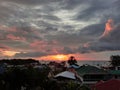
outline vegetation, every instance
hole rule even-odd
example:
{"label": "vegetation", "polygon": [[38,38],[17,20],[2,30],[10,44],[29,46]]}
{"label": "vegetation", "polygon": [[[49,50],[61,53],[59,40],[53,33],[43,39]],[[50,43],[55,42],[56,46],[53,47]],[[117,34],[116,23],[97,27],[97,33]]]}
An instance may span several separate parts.
{"label": "vegetation", "polygon": [[68,64],[71,65],[77,65],[77,62],[74,56],[71,56],[68,61]]}
{"label": "vegetation", "polygon": [[111,65],[114,67],[116,66],[120,66],[120,56],[118,55],[112,55],[110,58]]}
{"label": "vegetation", "polygon": [[0,88],[4,88],[0,90],[21,90],[21,88],[22,86],[27,88],[27,90],[36,90],[33,88],[39,87],[43,88],[47,86],[44,85],[46,85],[46,81],[48,80],[47,76],[49,72],[50,69],[47,67],[41,68],[43,69],[35,68],[34,68],[30,66],[30,67],[25,68],[15,67],[7,68],[7,70],[2,74],[1,75],[1,81],[0,79],[1,84]]}
{"label": "vegetation", "polygon": [[39,63],[39,61],[32,59],[2,59],[1,61],[0,59],[0,63],[5,63],[11,65],[23,65],[33,63]]}
{"label": "vegetation", "polygon": [[[49,66],[44,64],[40,64],[38,61],[31,59],[22,59],[24,60],[18,59],[13,59],[9,60],[1,60],[0,63],[0,90],[21,90],[22,87],[27,88],[24,90],[57,90],[55,89],[60,90],[89,90],[87,89],[82,89],[80,86],[80,84],[75,83],[71,81],[69,82],[60,82],[57,80],[52,79],[54,78],[48,78],[48,75],[51,70]],[[65,62],[62,62],[61,66],[60,67],[64,66]],[[8,64],[5,67],[4,63]],[[36,67],[37,64],[38,65],[41,67]],[[58,64],[54,64],[58,66],[60,65]],[[35,66],[33,63],[37,63],[36,64]]]}

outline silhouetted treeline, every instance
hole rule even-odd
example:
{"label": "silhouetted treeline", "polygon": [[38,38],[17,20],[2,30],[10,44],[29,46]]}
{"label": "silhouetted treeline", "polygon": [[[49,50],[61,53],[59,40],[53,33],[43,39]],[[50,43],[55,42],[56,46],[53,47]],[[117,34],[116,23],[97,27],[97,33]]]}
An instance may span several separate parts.
{"label": "silhouetted treeline", "polygon": [[39,61],[34,59],[2,59],[1,61],[0,59],[0,63],[6,63],[10,65],[20,65],[33,63],[39,63]]}
{"label": "silhouetted treeline", "polygon": [[47,77],[50,70],[49,67],[48,67],[44,65],[44,66],[41,67],[43,68],[34,68],[33,66],[27,67],[26,66],[20,67],[8,67],[4,68],[3,66],[4,72],[0,73],[0,90],[21,90],[21,87],[25,87],[27,88],[23,90],[35,90],[37,89],[33,89],[37,87],[42,88],[42,89],[39,90],[50,90],[48,89],[44,89],[43,88],[47,88],[46,86],[48,78],[49,77]]}

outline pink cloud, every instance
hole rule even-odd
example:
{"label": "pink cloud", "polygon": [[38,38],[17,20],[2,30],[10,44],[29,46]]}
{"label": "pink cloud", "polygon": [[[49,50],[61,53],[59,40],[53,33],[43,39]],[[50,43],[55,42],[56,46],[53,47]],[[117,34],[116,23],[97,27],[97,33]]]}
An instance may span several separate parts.
{"label": "pink cloud", "polygon": [[41,41],[36,40],[29,45],[32,47],[36,47],[36,48],[40,47],[41,48],[45,48],[47,46],[47,42],[41,40]]}
{"label": "pink cloud", "polygon": [[24,41],[27,40],[23,37],[16,36],[12,34],[8,34],[6,37],[8,38],[6,39],[16,40],[20,40]]}
{"label": "pink cloud", "polygon": [[0,44],[0,51],[10,50],[10,47],[6,46],[8,45]]}
{"label": "pink cloud", "polygon": [[5,25],[0,25],[0,30],[4,30],[12,32],[17,32],[17,28],[15,26],[9,27]]}
{"label": "pink cloud", "polygon": [[38,41],[40,40],[36,40],[30,44],[30,47],[35,49],[33,50],[35,50],[47,53],[48,54],[59,54],[63,49],[63,47],[61,47],[58,45],[56,44],[58,44],[57,41],[53,41],[49,42],[42,40]]}
{"label": "pink cloud", "polygon": [[109,35],[110,33],[114,28],[114,23],[112,19],[108,19],[108,20],[105,25],[105,30],[103,34],[102,33],[101,38]]}
{"label": "pink cloud", "polygon": [[14,26],[9,28],[8,27],[8,31],[15,32],[17,32],[17,28]]}

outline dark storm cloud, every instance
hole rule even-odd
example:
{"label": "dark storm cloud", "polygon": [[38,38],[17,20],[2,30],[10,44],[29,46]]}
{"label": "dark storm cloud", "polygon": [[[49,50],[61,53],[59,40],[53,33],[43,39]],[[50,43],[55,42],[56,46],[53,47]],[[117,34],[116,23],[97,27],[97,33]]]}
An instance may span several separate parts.
{"label": "dark storm cloud", "polygon": [[[17,27],[7,27],[7,28],[5,27],[0,30],[1,34],[0,35],[0,43],[2,43],[4,47],[5,46],[6,46],[10,48],[11,49],[17,50],[19,51],[23,51],[30,50],[31,52],[31,49],[34,49],[30,47],[30,44],[34,42],[34,40],[38,40],[42,41],[42,34],[41,36],[40,31],[33,28],[29,26],[30,27],[26,26],[28,25],[24,26],[19,24],[19,27],[15,26]],[[23,24],[25,25],[25,23]]]}
{"label": "dark storm cloud", "polygon": [[24,57],[30,58],[34,57],[32,58],[37,57],[43,56],[48,54],[41,52],[27,52],[25,53],[16,53],[14,57],[18,57],[17,58],[21,57],[26,58]]}
{"label": "dark storm cloud", "polygon": [[76,53],[74,52],[87,53],[94,52],[107,51],[111,51],[120,50],[120,42],[119,44],[120,40],[118,39],[120,36],[120,25],[117,25],[112,32],[109,33],[109,36],[106,36],[100,39],[100,37],[104,31],[105,27],[105,24],[94,24],[89,26],[88,26],[82,29],[76,34],[77,33],[72,33],[60,32],[56,35],[50,36],[48,36],[49,39],[53,39],[57,41],[59,41],[59,43],[67,46],[76,46],[80,45],[80,47],[79,48],[75,50],[76,49],[72,49],[69,47],[65,47],[63,51],[65,51],[62,53],[74,53],[72,52]]}
{"label": "dark storm cloud", "polygon": [[70,9],[68,10],[76,8],[77,6],[81,6],[80,5],[85,3],[89,1],[90,0],[64,0],[60,3],[64,6],[61,7],[64,9]]}
{"label": "dark storm cloud", "polygon": [[54,35],[49,35],[45,37],[49,40],[54,40],[59,41],[59,44],[69,46],[77,46],[81,44],[85,44],[84,43],[98,39],[100,37],[104,30],[104,24],[92,24],[94,25],[90,25],[80,30],[76,33],[69,33],[69,31],[67,32],[63,31],[59,31],[58,33]]}
{"label": "dark storm cloud", "polygon": [[120,40],[118,39],[120,36],[120,24],[118,24],[111,32],[110,31],[108,35],[101,38],[100,41],[108,42],[109,43],[118,44],[119,46],[119,42]]}
{"label": "dark storm cloud", "polygon": [[58,41],[59,44],[64,46],[65,45],[69,45],[67,46],[71,45],[75,45],[78,41],[78,44],[80,40],[79,39],[78,37],[77,39],[77,34],[70,34],[64,31],[59,31],[57,34],[53,35],[48,35],[45,37],[49,40],[53,40]]}
{"label": "dark storm cloud", "polygon": [[70,54],[68,53],[72,54],[75,53],[74,49],[72,49],[68,47],[64,47],[62,53],[65,54]]}
{"label": "dark storm cloud", "polygon": [[44,34],[45,34],[48,33],[46,34],[51,33],[51,34],[58,31],[58,29],[53,27],[46,27],[46,28],[41,30],[40,32]]}
{"label": "dark storm cloud", "polygon": [[[119,44],[115,43],[120,41],[116,38],[119,38],[120,33],[119,35],[118,27],[111,33],[111,37],[104,38],[100,40],[99,38],[104,31],[105,21],[109,18],[113,18],[116,22],[117,25],[120,21],[119,17],[120,15],[119,11],[120,7],[119,4],[119,0],[65,0],[13,0],[0,0],[0,26],[0,41],[3,45],[1,46],[7,45],[10,49],[14,48],[14,49],[22,51],[27,53],[18,53],[14,56],[17,57],[29,57],[29,56],[33,57],[37,57],[46,55],[51,54],[62,53],[67,54],[80,52],[81,53],[89,52],[94,51],[100,51],[115,50],[119,49]],[[53,41],[57,43],[49,43]],[[7,29],[5,28],[8,27]],[[43,51],[41,50],[44,49]]]}
{"label": "dark storm cloud", "polygon": [[94,39],[98,38],[103,32],[104,30],[104,24],[93,24],[91,25],[90,25],[80,30],[80,35],[85,35],[86,38],[88,38],[88,41],[90,37]]}
{"label": "dark storm cloud", "polygon": [[61,20],[57,17],[52,15],[41,15],[42,18],[45,19],[52,20],[59,21]]}
{"label": "dark storm cloud", "polygon": [[102,23],[103,22],[107,19],[110,18],[114,18],[117,22],[118,17],[120,13],[119,14],[117,7],[118,9],[119,5],[117,5],[117,0],[112,1],[110,0],[111,1],[107,0],[95,0],[97,1],[93,0],[84,0],[89,2],[86,2],[88,3],[84,2],[88,5],[88,8],[87,8],[81,12],[82,11],[79,12],[78,10],[79,13],[75,16],[77,17],[73,17],[75,18],[73,19],[86,21],[91,20],[89,21],[100,19]]}
{"label": "dark storm cloud", "polygon": [[[1,29],[0,32],[3,34],[0,34],[1,39],[0,37],[0,39],[3,40],[10,40],[10,39],[10,38],[8,38],[6,37],[10,35],[16,37],[14,40],[18,40],[22,40],[23,37],[25,40],[26,41],[27,40],[28,41],[32,40],[31,41],[35,39],[40,40],[41,40],[40,32],[37,30],[29,26],[30,27],[27,26],[23,27],[25,26],[21,26],[17,27],[17,25],[14,29],[14,27],[9,27]],[[13,39],[11,37],[11,39],[11,40]],[[18,39],[17,38],[18,36]]]}
{"label": "dark storm cloud", "polygon": [[98,13],[99,15],[101,11],[104,11],[105,7],[103,2],[99,2],[99,0],[97,1],[90,2],[90,7],[86,9],[83,11],[81,12],[83,13],[79,13],[81,14],[77,16],[76,19],[77,20],[90,20],[92,18],[98,18],[96,17]]}
{"label": "dark storm cloud", "polygon": [[6,1],[13,2],[21,4],[30,5],[37,5],[49,3],[56,2],[58,0],[28,0],[30,1],[26,0],[0,0],[2,1]]}
{"label": "dark storm cloud", "polygon": [[120,24],[114,28],[110,33],[109,31],[109,34],[101,38],[99,38],[99,39],[92,42],[87,42],[89,43],[84,44],[84,46],[80,46],[78,50],[80,53],[96,52],[105,51],[111,51],[120,50],[120,38],[119,40],[120,36]]}

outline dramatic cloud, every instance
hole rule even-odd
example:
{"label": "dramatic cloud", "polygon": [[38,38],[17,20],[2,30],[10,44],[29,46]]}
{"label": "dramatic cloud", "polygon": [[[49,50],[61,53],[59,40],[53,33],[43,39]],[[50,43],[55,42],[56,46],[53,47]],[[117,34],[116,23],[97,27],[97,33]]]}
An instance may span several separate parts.
{"label": "dramatic cloud", "polygon": [[[35,58],[49,55],[62,54],[76,54],[87,53],[91,54],[92,52],[109,51],[116,51],[120,50],[120,46],[119,39],[120,32],[119,28],[120,18],[119,19],[120,13],[119,11],[120,7],[119,5],[120,1],[118,0],[0,0],[0,52],[0,56],[1,58],[5,58],[7,56],[18,58],[22,57],[25,58]],[[115,25],[113,25],[113,21],[114,19]],[[107,19],[112,18],[113,20],[109,20]],[[101,56],[102,58],[102,53]]]}
{"label": "dramatic cloud", "polygon": [[107,21],[104,33],[102,35],[98,40],[95,40],[91,42],[89,42],[83,45],[85,46],[81,47],[80,45],[79,51],[81,52],[82,50],[82,54],[84,51],[84,53],[89,52],[93,52],[108,51],[116,51],[120,50],[120,42],[119,44],[120,40],[118,39],[120,36],[120,24],[118,24],[118,25],[114,27],[113,24],[113,19],[112,21],[111,19]]}
{"label": "dramatic cloud", "polygon": [[32,58],[39,57],[47,55],[46,53],[38,52],[20,52],[22,53],[18,53],[14,56],[17,58],[22,58],[20,57],[25,58]]}
{"label": "dramatic cloud", "polygon": [[102,34],[101,38],[108,36],[110,33],[114,28],[114,24],[112,19],[109,19],[106,24],[104,33]]}

